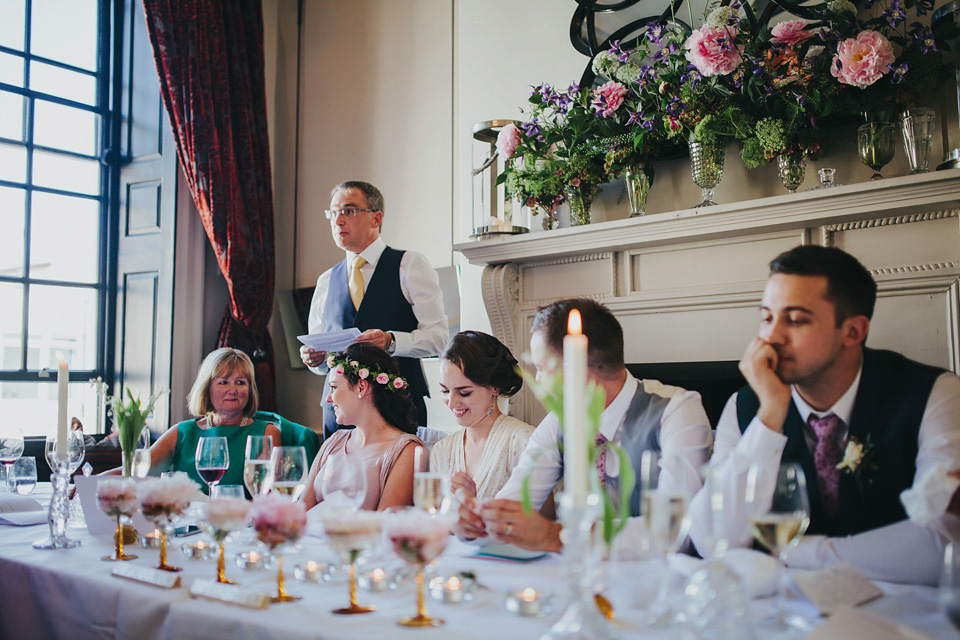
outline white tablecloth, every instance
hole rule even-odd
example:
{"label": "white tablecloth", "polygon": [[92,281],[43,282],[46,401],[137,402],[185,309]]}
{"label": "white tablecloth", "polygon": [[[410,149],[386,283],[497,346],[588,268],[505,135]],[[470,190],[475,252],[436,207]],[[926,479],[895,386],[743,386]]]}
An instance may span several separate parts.
{"label": "white tablecloth", "polygon": [[[85,530],[71,527],[68,535],[83,541],[79,548],[59,551],[34,550],[29,543],[47,536],[46,525],[26,527],[0,526],[0,638],[31,640],[50,638],[208,639],[213,640],[269,639],[284,640],[310,639],[341,640],[388,638],[409,634],[425,638],[495,639],[536,638],[558,617],[558,611],[539,618],[521,618],[505,610],[503,592],[529,587],[563,596],[564,584],[559,557],[550,557],[525,565],[464,557],[473,549],[453,539],[437,565],[441,574],[471,569],[490,590],[478,590],[473,601],[450,606],[429,599],[429,614],[446,619],[446,626],[433,629],[403,630],[395,621],[416,611],[412,584],[379,595],[360,591],[360,603],[377,605],[376,613],[358,616],[337,616],[329,610],[347,604],[346,581],[306,585],[293,579],[293,565],[313,559],[323,563],[333,558],[320,539],[308,537],[302,541],[303,550],[285,555],[288,592],[305,597],[299,602],[272,605],[266,610],[249,610],[216,602],[190,599],[188,591],[193,580],[215,577],[215,561],[194,561],[180,555],[179,546],[184,540],[194,542],[199,538],[171,539],[170,561],[183,566],[181,589],[165,590],[110,576],[114,563],[99,560],[112,551],[112,540],[90,537]],[[936,589],[882,584],[886,596],[865,606],[867,610],[915,628],[934,638],[958,638],[938,609]],[[276,571],[245,572],[229,562],[226,575],[252,590],[274,593]],[[650,632],[633,624],[640,612],[618,610],[619,626],[623,638],[676,638],[676,631]],[[131,563],[150,568],[158,562],[158,550],[134,546],[127,550],[140,556]],[[771,610],[772,600],[753,601],[753,614],[759,616]],[[228,563],[236,552],[250,548],[251,544],[228,543]],[[637,580],[651,579],[648,565],[636,564]],[[784,634],[783,638],[795,638],[803,634]]]}

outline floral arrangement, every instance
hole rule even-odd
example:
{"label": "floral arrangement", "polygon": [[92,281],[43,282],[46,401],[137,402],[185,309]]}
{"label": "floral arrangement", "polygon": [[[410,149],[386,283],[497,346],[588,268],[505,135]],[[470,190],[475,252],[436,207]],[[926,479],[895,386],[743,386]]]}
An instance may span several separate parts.
{"label": "floral arrangement", "polygon": [[431,517],[428,513],[419,510],[392,516],[391,521],[387,528],[387,535],[390,540],[396,554],[406,562],[417,565],[424,565],[440,555],[446,547],[449,532],[449,528],[443,520]]}
{"label": "floral arrangement", "polygon": [[230,532],[242,529],[245,525],[251,509],[250,505],[246,500],[239,498],[213,498],[205,506],[204,519],[211,536],[219,542],[223,540]]}
{"label": "floral arrangement", "polygon": [[126,389],[127,400],[123,401],[123,393],[119,396],[111,396],[107,399],[110,409],[115,421],[115,428],[118,433],[118,441],[122,451],[125,455],[123,463],[123,475],[129,477],[133,460],[132,455],[136,449],[138,440],[145,426],[147,418],[152,412],[156,401],[167,392],[166,388],[161,388],[151,395],[145,406],[142,405],[139,396],[135,398],[129,388]]}
{"label": "floral arrangement", "polygon": [[342,353],[328,354],[326,361],[330,370],[342,376],[347,374],[382,385],[393,390],[400,390],[407,389],[408,384],[405,379],[395,374],[382,371],[377,367],[361,366],[357,360],[350,360]]}
{"label": "floral arrangement", "polygon": [[150,520],[159,519],[167,519],[180,515],[189,506],[192,501],[199,500],[204,496],[197,486],[189,477],[177,475],[169,477],[155,478],[147,478],[137,484],[136,492],[144,517]]}
{"label": "floral arrangement", "polygon": [[305,508],[303,502],[292,502],[287,498],[273,493],[255,497],[249,511],[249,516],[252,521],[259,540],[272,549],[289,542],[293,542],[301,538],[306,531],[307,519]]}
{"label": "floral arrangement", "polygon": [[129,478],[103,478],[98,481],[96,493],[99,509],[107,515],[117,517],[135,513],[139,505],[137,494],[137,485],[135,481]]}

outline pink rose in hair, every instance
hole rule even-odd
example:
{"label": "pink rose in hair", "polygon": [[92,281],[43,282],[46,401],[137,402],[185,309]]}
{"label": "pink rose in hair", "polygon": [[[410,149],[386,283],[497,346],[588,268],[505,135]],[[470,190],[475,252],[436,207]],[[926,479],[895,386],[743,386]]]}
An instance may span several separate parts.
{"label": "pink rose in hair", "polygon": [[608,117],[614,113],[623,103],[627,90],[622,84],[613,81],[609,81],[592,92],[594,97],[591,103],[594,109],[604,117]]}
{"label": "pink rose in hair", "polygon": [[393,382],[393,386],[397,389],[401,389],[405,387],[404,382],[402,378],[395,378]]}
{"label": "pink rose in hair", "polygon": [[733,41],[736,34],[736,29],[732,27],[722,28],[705,25],[699,29],[694,31],[684,43],[684,47],[687,51],[686,58],[691,63],[706,77],[723,74],[727,74],[733,71],[741,62],[741,47],[736,46]]}
{"label": "pink rose in hair", "polygon": [[389,378],[387,374],[383,373],[379,373],[376,377],[376,382],[380,384],[386,384],[389,380]]}
{"label": "pink rose in hair", "polygon": [[771,31],[772,35],[771,42],[794,47],[801,44],[813,36],[812,32],[805,29],[808,22],[802,19],[798,19],[781,22],[774,26]]}
{"label": "pink rose in hair", "polygon": [[338,375],[344,376],[344,371],[343,367],[339,366],[337,366],[334,372]]}
{"label": "pink rose in hair", "polygon": [[332,355],[327,357],[326,361],[328,368],[333,369],[335,365],[334,357]]}
{"label": "pink rose in hair", "polygon": [[514,153],[521,140],[520,129],[511,123],[504,126],[500,131],[497,138],[496,145],[499,155],[505,159],[511,157]]}
{"label": "pink rose in hair", "polygon": [[871,85],[889,71],[895,59],[891,43],[880,33],[870,30],[865,30],[858,34],[856,38],[848,38],[839,45],[831,67],[831,74],[843,83],[861,88]]}
{"label": "pink rose in hair", "polygon": [[366,379],[369,375],[369,369],[367,368],[362,368],[358,370],[357,374],[360,379]]}

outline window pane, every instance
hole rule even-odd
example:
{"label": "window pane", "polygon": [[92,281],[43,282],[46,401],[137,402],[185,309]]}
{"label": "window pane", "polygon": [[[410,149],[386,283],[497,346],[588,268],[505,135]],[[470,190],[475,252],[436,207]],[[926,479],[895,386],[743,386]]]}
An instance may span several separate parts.
{"label": "window pane", "polygon": [[34,183],[41,186],[91,195],[100,195],[100,163],[96,160],[88,160],[75,158],[49,152],[45,152],[34,150],[34,156],[33,175]]}
{"label": "window pane", "polygon": [[32,62],[30,68],[30,88],[36,91],[53,95],[91,105],[96,105],[96,80],[94,76],[65,69],[38,62]]}
{"label": "window pane", "polygon": [[58,361],[56,353],[61,352],[72,369],[92,369],[96,368],[97,328],[98,312],[96,289],[32,285],[29,291],[29,314],[28,347],[31,351],[37,348],[38,360],[36,364],[30,363],[31,367],[56,369]]}
{"label": "window pane", "polygon": [[32,0],[31,51],[35,55],[44,57],[90,70],[95,70],[97,60],[98,4],[97,0]]}
{"label": "window pane", "polygon": [[95,200],[34,192],[31,213],[31,260],[30,277],[37,279],[96,283],[98,279],[99,217],[99,202]]}
{"label": "window pane", "polygon": [[3,0],[0,4],[0,45],[23,51],[24,45],[25,23],[24,17],[25,6],[25,0]]}
{"label": "window pane", "polygon": [[23,183],[26,181],[26,148],[20,145],[6,144],[0,143],[0,175],[5,180]]}
{"label": "window pane", "polygon": [[98,115],[89,112],[38,99],[34,103],[34,120],[33,139],[35,144],[94,156],[98,156]]}
{"label": "window pane", "polygon": [[14,283],[0,283],[0,345],[3,349],[0,353],[0,369],[7,370],[17,370],[21,369],[22,351],[22,317],[23,285]]}
{"label": "window pane", "polygon": [[22,57],[0,52],[0,81],[9,84],[19,87],[24,87],[24,65]]}
{"label": "window pane", "polygon": [[[12,423],[20,426],[25,436],[38,436],[55,435],[58,406],[56,375],[55,371],[48,380],[33,382],[0,382],[0,413],[5,423]],[[73,382],[68,385],[68,417],[76,416],[84,426],[84,433],[92,435],[97,431],[97,400],[94,388],[87,382]]]}
{"label": "window pane", "polygon": [[[8,92],[0,91],[0,137],[19,141],[23,141],[23,133],[24,111],[25,99],[21,96]],[[0,168],[0,173],[5,173],[4,168]]]}
{"label": "window pane", "polygon": [[[22,277],[24,273],[24,233],[25,211],[25,190],[13,188],[0,187],[0,229],[4,229],[0,236],[0,275],[16,277]],[[6,304],[0,301],[0,307]],[[6,327],[1,322],[0,326]]]}

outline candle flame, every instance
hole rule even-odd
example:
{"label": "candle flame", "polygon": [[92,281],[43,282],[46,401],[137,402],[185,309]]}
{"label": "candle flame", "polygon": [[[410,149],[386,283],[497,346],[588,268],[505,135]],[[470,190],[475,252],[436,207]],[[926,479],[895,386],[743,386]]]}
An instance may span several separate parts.
{"label": "candle flame", "polygon": [[319,567],[319,565],[314,561],[310,561],[306,563],[306,569],[309,571],[316,571]]}
{"label": "candle flame", "polygon": [[372,573],[372,577],[376,580],[381,580],[385,577],[385,573],[383,569],[379,568],[375,568]]}
{"label": "candle flame", "polygon": [[537,597],[537,593],[534,589],[530,588],[524,588],[520,595],[522,600],[529,602],[535,600]]}
{"label": "candle flame", "polygon": [[449,578],[447,582],[447,588],[451,590],[456,590],[460,588],[461,584],[459,579],[455,576]]}
{"label": "candle flame", "polygon": [[570,311],[568,318],[568,334],[573,335],[577,335],[582,334],[582,322],[579,310],[575,309]]}

